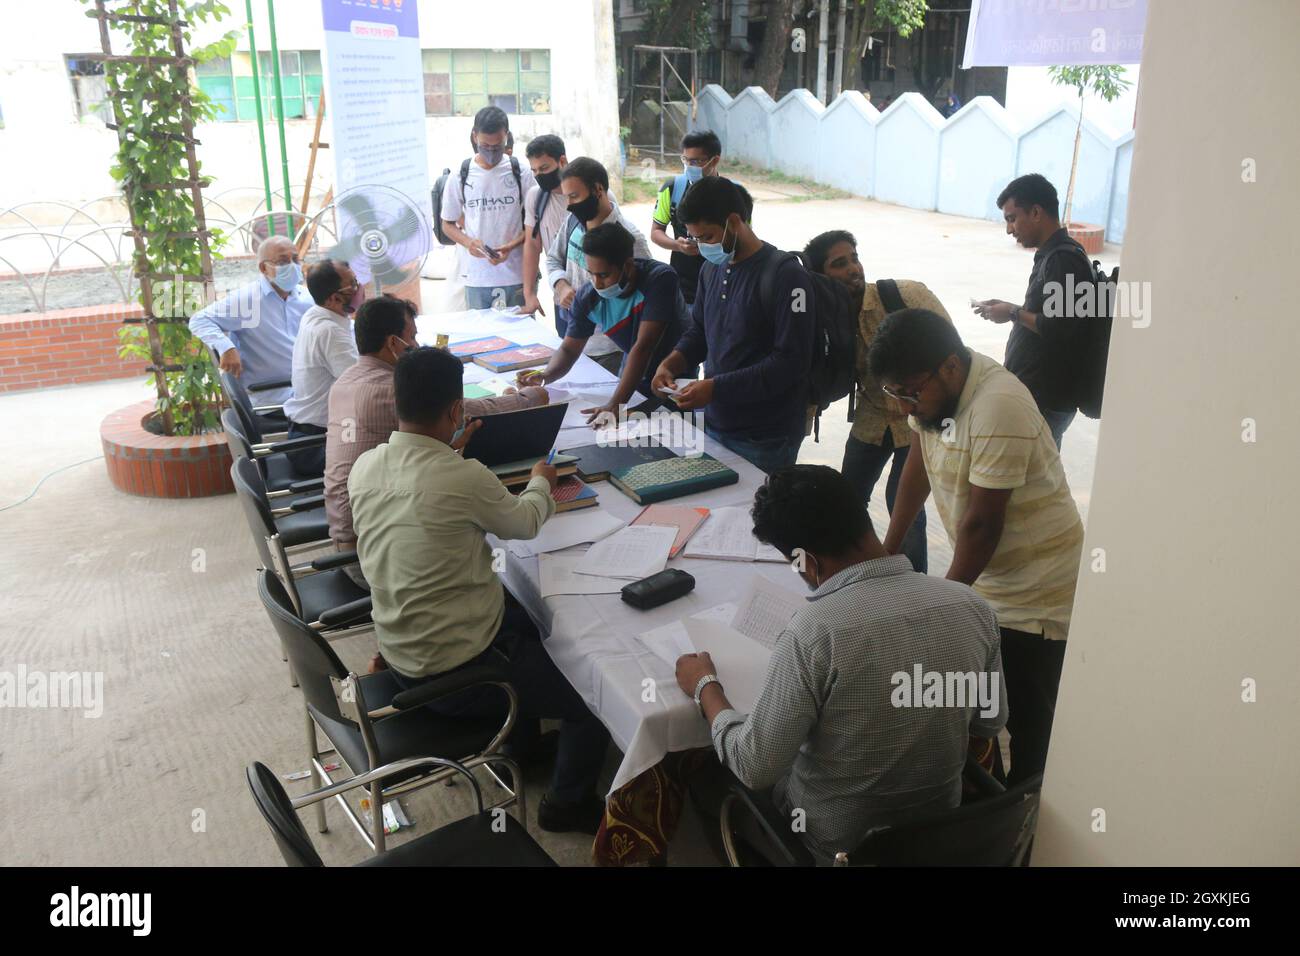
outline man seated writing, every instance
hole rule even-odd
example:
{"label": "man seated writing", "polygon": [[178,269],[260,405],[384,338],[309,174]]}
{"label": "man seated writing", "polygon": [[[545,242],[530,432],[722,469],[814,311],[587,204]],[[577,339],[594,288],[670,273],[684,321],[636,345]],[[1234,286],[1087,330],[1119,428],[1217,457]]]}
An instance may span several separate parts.
{"label": "man seated writing", "polygon": [[[541,461],[534,466],[531,481],[518,496],[511,494],[483,463],[462,458],[451,445],[466,423],[462,362],[445,350],[425,347],[403,355],[393,371],[398,427],[387,442],[361,455],[351,470],[348,487],[362,570],[371,587],[374,623],[379,649],[400,686],[409,689],[463,667],[489,665],[503,669],[517,694],[521,731],[540,718],[562,720],[551,787],[538,807],[539,824],[544,830],[595,832],[604,806],[594,791],[608,742],[607,731],[552,662],[526,613],[505,591],[493,567],[493,556],[484,534],[491,533],[504,540],[532,539],[554,511],[555,468]],[[506,705],[499,689],[480,687],[428,705],[446,716],[498,716]],[[529,742],[516,732],[511,740],[524,755]]]}
{"label": "man seated writing", "polygon": [[634,257],[634,237],[618,222],[606,222],[587,231],[581,240],[591,281],[580,289],[574,300],[565,337],[545,369],[521,372],[517,378],[521,385],[541,385],[553,382],[567,374],[581,355],[588,340],[595,333],[605,334],[624,353],[619,373],[619,383],[606,405],[582,410],[591,422],[598,423],[631,400],[637,392],[651,399],[650,376],[678,341],[686,326],[686,306],[680,290],[678,277],[671,267],[652,259]]}
{"label": "man seated writing", "polygon": [[[726,698],[726,673],[718,674],[708,653],[684,655],[677,662],[676,679],[684,692],[694,697],[711,729],[714,748],[721,765],[750,790],[764,791],[787,819],[797,807],[806,819],[805,843],[818,862],[831,862],[838,851],[852,852],[870,829],[959,804],[969,736],[995,737],[1006,721],[997,620],[992,609],[967,586],[915,573],[903,555],[888,556],[875,534],[861,498],[849,480],[825,465],[799,465],[775,471],[757,493],[752,511],[756,536],[789,557],[813,594],[777,640],[762,691],[750,715],[738,713]],[[900,675],[911,678],[917,665],[925,672],[960,674],[979,691],[935,706],[915,706],[911,695],[899,695]],[[693,794],[705,815],[717,812],[731,779],[718,768],[690,781]]]}

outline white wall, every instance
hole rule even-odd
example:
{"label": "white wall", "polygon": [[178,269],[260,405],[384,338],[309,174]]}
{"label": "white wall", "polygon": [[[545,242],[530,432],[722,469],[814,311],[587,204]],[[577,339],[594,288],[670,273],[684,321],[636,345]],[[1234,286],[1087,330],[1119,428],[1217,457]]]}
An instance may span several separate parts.
{"label": "white wall", "polygon": [[[1225,31],[1219,0],[1150,0],[1122,279],[1148,283],[1153,304],[1148,328],[1117,318],[1079,586],[1058,705],[1034,860],[1038,865],[1279,865],[1300,863],[1300,763],[1294,755],[1300,720],[1300,680],[1295,543],[1300,537],[1295,497],[1300,435],[1293,234],[1300,200],[1293,174],[1300,136],[1289,110],[1300,74],[1292,43],[1300,31],[1300,6],[1292,0],[1254,0],[1250,14]],[[1231,84],[1205,83],[1202,51],[1209,50],[1239,71]],[[1242,702],[1242,681],[1257,681],[1257,703]],[[1090,555],[1105,549],[1105,573],[1090,570]],[[1243,442],[1243,419],[1255,420],[1258,440]],[[1213,124],[1188,122],[1191,93],[1198,115],[1213,117]],[[1257,182],[1243,182],[1243,162],[1256,163]],[[1105,812],[1105,832],[1094,831],[1098,811]]]}
{"label": "white wall", "polygon": [[[97,21],[85,18],[83,6],[75,0],[43,0],[39,3],[7,4],[0,39],[0,105],[6,125],[0,132],[0,208],[33,198],[85,201],[116,191],[107,171],[116,147],[116,136],[95,119],[78,124],[62,56],[66,53],[99,52]],[[424,48],[538,48],[551,50],[552,114],[512,117],[512,129],[520,143],[540,133],[555,132],[564,137],[570,156],[593,155],[618,174],[618,126],[612,0],[583,0],[571,7],[540,6],[533,0],[494,0],[490,3],[454,3],[449,0],[419,0],[421,35]],[[216,191],[238,185],[260,187],[262,178],[255,123],[212,123],[199,128],[200,158],[206,173],[217,177]],[[280,0],[275,4],[277,35],[280,50],[323,48],[320,0]],[[428,143],[431,180],[445,167],[457,165],[469,152],[470,117],[429,118]],[[286,121],[291,181],[296,185],[304,179],[314,120]],[[240,31],[240,49],[247,50],[242,0],[227,0],[233,15],[219,24],[200,27],[195,39],[203,44],[233,29]],[[273,123],[267,125],[267,140],[273,190],[281,183],[278,137]],[[266,3],[257,0],[254,5],[254,27],[259,50],[269,50],[269,29],[265,19]],[[332,164],[326,154],[316,176],[332,181]]]}
{"label": "white wall", "polygon": [[[1009,67],[1004,105],[1016,122],[1023,124],[1037,120],[1045,113],[1063,104],[1074,110],[1079,98],[1073,87],[1061,87],[1050,80],[1047,67]],[[1094,94],[1088,92],[1084,97],[1084,115],[1112,136],[1119,136],[1133,128],[1138,88],[1139,64],[1126,65],[1123,78],[1133,84],[1110,104]]]}

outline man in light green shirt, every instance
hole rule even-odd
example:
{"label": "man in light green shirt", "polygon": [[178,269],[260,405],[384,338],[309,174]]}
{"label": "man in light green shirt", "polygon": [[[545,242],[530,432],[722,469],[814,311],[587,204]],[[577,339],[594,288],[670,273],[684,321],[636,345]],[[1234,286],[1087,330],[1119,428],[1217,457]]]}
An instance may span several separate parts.
{"label": "man in light green shirt", "polygon": [[[351,470],[348,487],[361,567],[371,588],[374,621],[380,651],[399,685],[408,689],[462,667],[486,663],[505,671],[517,694],[520,731],[547,717],[563,721],[551,789],[539,806],[539,824],[546,830],[595,832],[603,807],[594,790],[608,740],[608,734],[553,663],[523,609],[506,593],[494,570],[485,532],[505,540],[534,538],[554,510],[555,468],[539,460],[525,489],[516,497],[480,462],[462,458],[452,444],[458,433],[478,426],[465,421],[462,362],[443,349],[419,348],[404,355],[395,366],[394,383],[399,428],[388,440],[360,456]],[[482,686],[428,706],[450,716],[500,715],[505,701],[498,690]]]}

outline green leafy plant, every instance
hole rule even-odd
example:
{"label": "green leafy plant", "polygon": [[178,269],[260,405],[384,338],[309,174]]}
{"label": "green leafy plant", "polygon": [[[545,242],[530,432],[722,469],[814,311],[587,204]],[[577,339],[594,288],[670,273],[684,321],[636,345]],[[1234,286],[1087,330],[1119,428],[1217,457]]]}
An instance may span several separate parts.
{"label": "green leafy plant", "polygon": [[1112,102],[1131,86],[1131,82],[1122,78],[1126,67],[1117,65],[1090,65],[1086,66],[1053,66],[1049,68],[1049,76],[1056,85],[1075,87],[1079,100],[1079,113],[1063,218],[1063,223],[1068,229],[1071,219],[1072,204],[1080,147],[1085,93],[1091,92],[1108,102]]}
{"label": "green leafy plant", "polygon": [[[188,331],[184,321],[205,303],[203,285],[180,278],[204,274],[199,240],[191,235],[200,227],[189,188],[172,184],[190,177],[186,145],[186,119],[195,124],[215,119],[219,109],[191,79],[189,68],[164,62],[137,62],[115,59],[104,63],[113,120],[119,130],[119,148],[109,173],[120,185],[134,229],[143,237],[143,253],[135,258],[136,271],[179,278],[152,282],[153,313],[157,318],[179,320],[157,323],[161,354],[155,352],[146,324],[124,326],[119,333],[119,352],[123,358],[145,358],[156,366],[179,366],[181,370],[155,371],[159,416],[172,422],[171,434],[188,435],[218,427],[222,396],[217,370],[208,349]],[[168,0],[126,0],[111,6],[109,13],[141,19],[113,21],[114,35],[125,38],[129,49],[114,51],[120,56],[165,58],[175,56]],[[186,54],[199,64],[234,52],[237,34],[232,32],[206,46],[189,47],[194,26],[229,15],[229,9],[217,0],[198,0],[178,5],[178,14],[185,24],[179,27]],[[214,230],[208,240],[213,259],[218,258],[224,236]],[[143,280],[139,301],[146,306]]]}

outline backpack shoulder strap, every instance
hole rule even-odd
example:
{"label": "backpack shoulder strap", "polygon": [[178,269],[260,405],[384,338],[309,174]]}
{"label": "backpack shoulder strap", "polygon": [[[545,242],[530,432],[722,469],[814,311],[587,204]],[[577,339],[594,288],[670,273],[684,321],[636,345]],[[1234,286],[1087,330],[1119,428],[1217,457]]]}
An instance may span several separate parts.
{"label": "backpack shoulder strap", "polygon": [[875,282],[876,289],[887,314],[905,309],[906,305],[896,281],[891,279],[880,279]]}
{"label": "backpack shoulder strap", "polygon": [[786,262],[791,261],[797,264],[801,264],[801,260],[795,254],[778,249],[773,267],[766,269],[760,277],[759,286],[759,301],[764,313],[769,313],[775,292],[774,291],[777,276]]}
{"label": "backpack shoulder strap", "polygon": [[684,174],[680,174],[673,177],[671,197],[671,206],[674,212],[685,192],[689,184]]}
{"label": "backpack shoulder strap", "polygon": [[462,206],[465,200],[465,191],[467,183],[471,160],[467,158],[462,163],[460,169],[460,174],[459,179],[461,192]]}
{"label": "backpack shoulder strap", "polygon": [[539,236],[543,213],[549,201],[551,195],[549,191],[542,189],[539,184],[539,195],[534,209],[535,217],[535,223],[533,233],[534,239]]}

